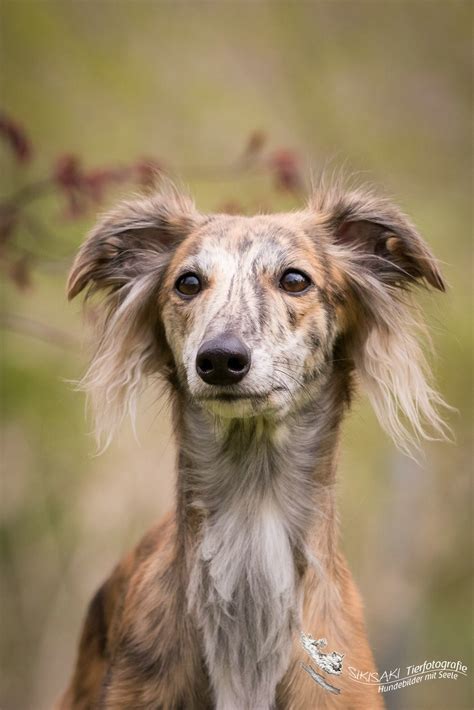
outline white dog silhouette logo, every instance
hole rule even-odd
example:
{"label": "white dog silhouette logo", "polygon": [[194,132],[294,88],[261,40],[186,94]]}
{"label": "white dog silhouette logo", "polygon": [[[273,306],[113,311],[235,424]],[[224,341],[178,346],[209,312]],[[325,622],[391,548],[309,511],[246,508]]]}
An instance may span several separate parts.
{"label": "white dog silhouette logo", "polygon": [[[324,673],[336,675],[340,675],[343,669],[343,662],[344,654],[339,653],[334,651],[330,653],[325,653],[321,651],[328,646],[328,641],[324,638],[316,640],[310,635],[301,633],[301,645],[310,657]],[[313,679],[316,682],[329,692],[336,694],[341,693],[340,689],[328,683],[322,675],[316,672],[314,668],[301,662],[302,667]]]}

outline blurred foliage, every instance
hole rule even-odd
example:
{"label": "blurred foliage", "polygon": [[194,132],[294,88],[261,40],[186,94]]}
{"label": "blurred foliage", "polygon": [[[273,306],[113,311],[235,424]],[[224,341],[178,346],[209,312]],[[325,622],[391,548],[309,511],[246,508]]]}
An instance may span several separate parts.
{"label": "blurred foliage", "polygon": [[[201,2],[4,0],[0,8],[1,97],[2,101],[0,202],[3,209],[29,185],[39,194],[21,204],[21,219],[9,225],[0,207],[2,286],[2,479],[1,516],[2,612],[1,706],[7,710],[41,710],[50,706],[70,674],[80,623],[87,600],[116,560],[170,504],[173,488],[173,443],[166,409],[149,397],[144,403],[139,445],[126,428],[106,455],[94,458],[83,401],[68,382],[81,375],[87,361],[86,330],[78,304],[67,305],[63,289],[70,260],[98,210],[165,169],[189,186],[202,209],[254,210],[293,208],[302,202],[302,178],[341,167],[386,189],[412,216],[442,262],[451,289],[446,297],[421,297],[433,335],[437,377],[441,391],[458,411],[450,419],[457,436],[455,445],[433,442],[426,446],[426,457],[417,465],[395,452],[362,399],[344,427],[339,483],[343,545],[363,593],[370,635],[380,668],[403,666],[434,658],[472,660],[470,640],[471,438],[472,344],[470,296],[472,70],[470,53],[471,3],[460,0],[265,2]],[[385,697],[390,708],[468,708],[474,705],[466,680],[425,683]]]}

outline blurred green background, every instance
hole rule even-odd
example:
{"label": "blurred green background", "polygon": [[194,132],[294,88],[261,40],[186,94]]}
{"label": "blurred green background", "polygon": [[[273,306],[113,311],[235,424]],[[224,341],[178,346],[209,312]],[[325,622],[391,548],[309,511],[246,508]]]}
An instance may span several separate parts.
{"label": "blurred green background", "polygon": [[[81,619],[88,599],[118,558],[169,505],[172,496],[174,451],[167,411],[150,399],[143,403],[137,443],[126,426],[106,453],[95,458],[82,396],[67,381],[81,376],[87,361],[87,328],[79,303],[66,304],[65,279],[72,255],[94,220],[94,212],[136,186],[123,183],[107,190],[103,204],[71,219],[71,189],[67,189],[64,166],[76,154],[87,168],[132,164],[153,157],[188,185],[203,210],[236,203],[251,211],[263,205],[275,209],[298,206],[298,197],[275,187],[275,173],[298,160],[303,175],[342,165],[390,192],[415,221],[441,261],[450,287],[448,295],[421,296],[435,342],[437,383],[448,402],[459,410],[449,417],[456,434],[456,444],[430,443],[419,465],[399,454],[381,431],[363,398],[345,425],[339,479],[343,545],[364,597],[370,637],[380,669],[421,663],[426,659],[460,659],[471,666],[471,426],[472,354],[471,321],[471,47],[472,3],[455,0],[286,2],[1,1],[1,97],[4,110],[24,127],[33,145],[33,159],[20,164],[6,144],[1,146],[3,200],[29,184],[62,174],[60,188],[28,202],[17,230],[2,247],[2,424],[1,569],[2,710],[42,710],[50,707],[71,673]],[[384,696],[389,708],[471,708],[470,680],[428,682]],[[233,169],[255,129],[267,136],[258,171]]]}

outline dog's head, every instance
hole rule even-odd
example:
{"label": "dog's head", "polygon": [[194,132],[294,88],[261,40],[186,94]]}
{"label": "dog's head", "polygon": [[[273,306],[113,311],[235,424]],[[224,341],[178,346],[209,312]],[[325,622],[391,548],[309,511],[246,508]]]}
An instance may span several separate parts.
{"label": "dog's head", "polygon": [[426,381],[423,358],[412,332],[413,319],[404,295],[412,284],[423,282],[442,291],[445,285],[431,253],[405,215],[386,201],[365,190],[345,191],[337,187],[318,191],[306,209],[299,212],[250,217],[200,214],[191,202],[173,190],[122,204],[99,222],[77,255],[69,280],[70,299],[86,288],[109,292],[98,351],[84,383],[96,395],[103,423],[105,409],[119,420],[148,375],[163,374],[181,394],[216,415],[229,418],[263,415],[280,418],[309,398],[315,398],[339,361],[354,367],[365,384],[383,425],[400,441],[408,434],[396,410],[401,409],[419,434],[424,434],[423,418],[436,428],[440,423],[434,407],[437,397]]}

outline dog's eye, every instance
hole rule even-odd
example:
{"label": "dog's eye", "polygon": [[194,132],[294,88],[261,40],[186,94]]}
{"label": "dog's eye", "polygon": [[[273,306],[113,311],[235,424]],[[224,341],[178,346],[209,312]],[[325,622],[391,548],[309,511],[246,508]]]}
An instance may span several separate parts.
{"label": "dog's eye", "polygon": [[181,294],[185,296],[190,297],[197,295],[201,289],[201,282],[199,278],[196,274],[192,273],[186,273],[178,278],[175,285],[175,289]]}
{"label": "dog's eye", "polygon": [[312,285],[310,278],[305,274],[298,270],[290,269],[285,271],[280,280],[280,287],[288,293],[297,294],[304,292]]}

